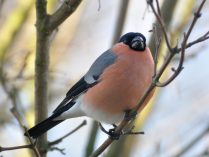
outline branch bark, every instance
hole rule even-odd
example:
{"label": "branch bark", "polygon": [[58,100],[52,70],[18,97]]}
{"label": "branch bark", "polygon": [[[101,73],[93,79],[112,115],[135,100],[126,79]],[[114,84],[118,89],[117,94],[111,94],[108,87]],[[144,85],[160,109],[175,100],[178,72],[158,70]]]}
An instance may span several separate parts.
{"label": "branch bark", "polygon": [[48,29],[50,31],[51,31],[55,29],[62,23],[75,11],[82,1],[83,0],[65,0],[63,3],[57,10],[53,15],[52,14],[49,20]]}
{"label": "branch bark", "polygon": [[[40,122],[46,118],[47,116],[48,110],[47,106],[48,102],[48,97],[47,93],[48,85],[48,76],[49,56],[49,52],[50,42],[49,44],[50,35],[47,31],[45,27],[46,23],[47,23],[48,17],[46,8],[47,2],[46,0],[36,0],[36,18],[37,16],[36,25],[36,49],[35,70],[35,122],[36,124]],[[38,138],[37,141],[37,147],[41,155],[41,156],[45,157],[46,156],[46,152],[44,150],[45,145],[46,147],[47,141],[47,135],[45,134]]]}
{"label": "branch bark", "polygon": [[[49,51],[53,35],[54,30],[56,30],[61,23],[74,12],[81,2],[83,0],[65,0],[64,2],[58,9],[54,14],[50,15],[47,14],[47,0],[36,0],[36,36],[37,34],[36,43],[36,48],[35,71],[35,122],[38,123],[47,117],[48,109],[47,110],[48,98],[48,91],[47,93],[48,85],[48,79],[49,59]],[[38,149],[41,154],[42,157],[45,157],[47,152],[46,151],[45,147],[47,146],[47,138],[46,134],[45,134],[40,137],[39,137],[37,141],[37,145]]]}

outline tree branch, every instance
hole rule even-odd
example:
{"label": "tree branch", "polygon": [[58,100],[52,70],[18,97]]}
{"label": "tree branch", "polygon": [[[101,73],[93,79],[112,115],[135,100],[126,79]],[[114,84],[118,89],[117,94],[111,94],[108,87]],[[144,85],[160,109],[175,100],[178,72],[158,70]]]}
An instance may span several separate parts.
{"label": "tree branch", "polygon": [[47,15],[47,8],[46,10],[47,6],[47,0],[36,0],[36,12],[37,20],[41,20],[45,18]]}
{"label": "tree branch", "polygon": [[54,145],[58,144],[64,140],[66,138],[78,130],[82,127],[87,124],[87,122],[85,119],[81,124],[65,135],[61,137],[56,140],[49,142],[48,143],[48,147],[50,147]]}
{"label": "tree branch", "polygon": [[49,21],[48,27],[47,27],[49,31],[53,31],[54,30],[70,16],[78,7],[82,1],[83,0],[65,0],[63,3],[58,9],[55,13],[50,16]]}
{"label": "tree branch", "polygon": [[[186,49],[191,47],[192,46],[196,44],[204,41],[208,39],[209,39],[209,31],[207,32],[200,37],[193,41],[188,43],[186,46]],[[182,49],[183,48],[178,48],[177,51],[178,54]]]}
{"label": "tree branch", "polygon": [[[47,12],[46,8],[47,2],[46,0],[36,0],[36,36],[37,34],[36,43],[36,48],[35,69],[35,122],[36,124],[40,122],[46,118],[47,116],[48,110],[47,106],[48,102],[48,95],[47,91],[48,87],[48,75],[49,57],[50,37],[51,33],[47,32],[46,25],[48,18]],[[44,146],[47,144],[47,136],[48,135],[44,134],[37,139],[37,147],[42,156],[45,157],[47,153],[43,151]]]}
{"label": "tree branch", "polygon": [[46,150],[44,151],[58,151],[62,154],[65,155],[65,154],[64,150],[66,149],[56,147],[53,145],[56,145],[60,143],[66,138],[77,131],[82,127],[87,124],[86,120],[83,121],[83,122],[71,131],[65,135],[59,138],[58,139],[47,143],[47,146],[45,148]]}
{"label": "tree branch", "polygon": [[[3,89],[7,95],[10,99],[13,107],[10,110],[11,112],[18,122],[19,126],[24,130],[22,131],[27,133],[26,134],[28,134],[27,131],[27,129],[25,125],[24,126],[20,117],[20,115],[17,110],[16,94],[15,96],[14,92],[15,88],[13,87],[11,90],[11,92],[8,88],[5,80],[7,79],[5,77],[2,72],[0,76],[0,81],[2,85]],[[30,144],[26,146],[31,146],[30,147],[34,152],[37,157],[40,157],[40,154],[36,146],[35,145],[35,144],[29,135],[27,137],[30,143]],[[19,149],[21,149],[22,146],[17,146],[17,148],[15,147],[1,147],[1,150],[4,151],[9,150],[13,150],[14,148]],[[27,145],[23,145],[25,146]],[[23,147],[25,148],[27,147]]]}
{"label": "tree branch", "polygon": [[1,17],[2,8],[5,1],[6,0],[0,0],[0,15]]}
{"label": "tree branch", "polygon": [[25,145],[10,147],[1,147],[0,145],[0,152],[13,150],[20,149],[25,149],[25,148],[29,149],[27,148],[32,149],[32,145],[30,143],[29,145]]}
{"label": "tree branch", "polygon": [[[58,26],[68,17],[73,13],[78,6],[80,4],[81,0],[65,0],[64,2],[58,9],[54,14],[50,15],[47,14],[47,0],[36,0],[36,28],[37,34],[36,45],[36,49],[35,72],[35,110],[36,124],[38,123],[47,117],[48,110],[47,106],[48,102],[48,91],[47,93],[48,86],[48,81],[49,61],[49,49],[53,38],[55,33],[54,33]],[[41,156],[45,157],[46,155],[45,147],[47,144],[47,135],[45,134],[41,136],[40,136],[37,141],[37,146],[40,152],[41,152]]]}
{"label": "tree branch", "polygon": [[[200,18],[201,13],[200,13],[203,6],[206,0],[203,0],[198,9],[196,13],[194,13],[194,17],[190,26],[187,32],[187,33],[184,34],[184,37],[181,45],[181,49],[180,54],[181,54],[178,67],[177,68],[177,69],[172,68],[172,71],[174,71],[174,73],[168,80],[163,83],[159,83],[159,81],[156,85],[159,87],[164,87],[168,85],[170,83],[179,75],[183,68],[183,64],[184,60],[185,52],[187,46],[187,42],[189,37],[190,36],[193,29],[198,19],[199,18]],[[172,53],[178,53],[177,48],[173,48]]]}
{"label": "tree branch", "polygon": [[28,146],[30,146],[30,149],[32,149],[37,157],[41,157],[39,152],[36,146],[36,143],[32,141],[34,140],[29,136],[29,135],[28,131],[26,130],[28,130],[26,126],[23,125],[19,115],[14,107],[9,111],[11,111],[17,120],[19,124],[22,128],[25,133],[26,133],[26,137],[27,137],[30,143]]}
{"label": "tree branch", "polygon": [[159,49],[161,45],[162,40],[161,33],[159,36],[158,31],[158,29],[156,25],[154,23],[153,27],[152,32],[153,30],[154,41],[155,51],[154,49],[155,53],[153,59],[154,59],[154,63],[155,67],[154,68],[154,72],[153,77],[155,77],[157,72],[157,68],[159,53]]}
{"label": "tree branch", "polygon": [[[147,4],[150,5],[151,8],[156,18],[160,25],[165,38],[166,44],[168,48],[169,51],[172,52],[172,47],[171,47],[167,32],[165,26],[163,19],[162,20],[161,15],[159,15],[155,9],[153,4],[153,0],[147,0]],[[158,5],[158,2],[159,4],[158,0],[156,0]],[[160,12],[159,10],[158,12]]]}

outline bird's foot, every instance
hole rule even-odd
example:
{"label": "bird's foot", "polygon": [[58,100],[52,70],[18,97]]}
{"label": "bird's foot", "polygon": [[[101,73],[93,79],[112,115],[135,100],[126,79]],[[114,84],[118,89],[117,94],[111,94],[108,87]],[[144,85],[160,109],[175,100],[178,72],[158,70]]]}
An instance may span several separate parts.
{"label": "bird's foot", "polygon": [[124,112],[126,113],[125,114],[124,119],[128,121],[133,120],[136,118],[137,112],[137,111],[128,110]]}
{"label": "bird's foot", "polygon": [[122,132],[118,133],[115,131],[115,130],[117,126],[118,125],[113,124],[113,128],[111,130],[110,128],[108,132],[104,127],[103,127],[101,123],[99,123],[99,126],[102,131],[108,135],[109,135],[110,138],[114,140],[118,140],[122,134]]}
{"label": "bird's foot", "polygon": [[130,128],[128,130],[119,132],[119,133],[115,131],[117,126],[118,125],[113,124],[113,128],[108,131],[103,127],[101,123],[99,123],[100,129],[105,133],[108,135],[109,135],[110,138],[114,140],[119,140],[120,136],[125,135],[133,135],[144,134],[144,132],[134,132],[133,130],[135,126],[133,126]]}

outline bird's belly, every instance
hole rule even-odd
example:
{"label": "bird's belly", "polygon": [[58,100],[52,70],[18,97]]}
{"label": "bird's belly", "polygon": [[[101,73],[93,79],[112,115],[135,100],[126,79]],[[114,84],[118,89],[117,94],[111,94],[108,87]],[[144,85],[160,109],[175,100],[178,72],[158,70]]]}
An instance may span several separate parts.
{"label": "bird's belly", "polygon": [[[128,110],[134,107],[137,103],[140,97],[140,91],[137,90],[140,89],[137,85],[138,84],[134,85],[132,80],[127,80],[125,76],[124,78],[121,74],[119,78],[119,75],[118,78],[112,77],[114,78],[113,80],[111,76],[110,78],[112,79],[107,79],[104,81],[102,81],[96,85],[92,88],[88,90],[84,97],[84,101],[86,102],[86,108],[91,108],[91,111],[89,111],[88,116],[91,116],[91,114],[97,114],[97,116],[92,118],[98,119],[97,117],[101,117],[100,119],[103,121],[107,122],[114,121],[114,123],[122,120],[124,116],[126,110]],[[120,83],[124,81],[124,84]]]}
{"label": "bird's belly", "polygon": [[[129,56],[125,56],[119,60],[117,60],[115,64],[112,65],[105,69],[105,70],[99,78],[99,82],[85,93],[84,100],[86,102],[86,106],[92,108],[92,113],[90,112],[87,114],[93,114],[94,110],[99,112],[97,117],[101,116],[102,117],[107,117],[106,121],[111,121],[107,119],[121,120],[124,115],[126,110],[132,109],[136,107],[138,102],[146,90],[149,84],[151,83],[153,70],[150,70],[154,67],[142,63],[137,61],[137,56],[131,60],[127,60]],[[94,116],[88,115],[92,117]],[[97,119],[99,118],[94,118]],[[105,118],[100,118],[103,119]]]}
{"label": "bird's belly", "polygon": [[98,108],[91,104],[87,104],[86,102],[81,104],[80,108],[85,115],[92,118],[97,121],[102,122],[104,122],[108,124],[115,124],[123,120],[123,119],[125,115],[125,113],[123,112],[118,113],[114,114],[106,112],[107,111],[102,110],[99,108]]}

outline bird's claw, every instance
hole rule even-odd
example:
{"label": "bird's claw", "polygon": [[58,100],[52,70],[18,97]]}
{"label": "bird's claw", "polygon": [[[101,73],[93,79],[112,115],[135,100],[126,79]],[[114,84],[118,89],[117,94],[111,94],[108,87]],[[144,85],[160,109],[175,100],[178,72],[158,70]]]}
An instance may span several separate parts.
{"label": "bird's claw", "polygon": [[114,124],[113,125],[114,128],[108,130],[110,131],[108,131],[103,127],[101,123],[99,123],[100,129],[105,133],[108,135],[109,135],[110,138],[114,140],[118,140],[122,134],[122,132],[119,133],[115,132],[115,130],[117,126]]}
{"label": "bird's claw", "polygon": [[99,125],[102,131],[108,135],[109,135],[110,138],[114,140],[119,140],[120,136],[123,135],[133,135],[144,134],[144,132],[133,132],[133,130],[135,126],[133,126],[129,129],[126,131],[120,131],[119,133],[115,131],[117,126],[115,125],[112,126],[115,128],[109,129],[109,131],[106,130],[101,124],[100,122]]}
{"label": "bird's claw", "polygon": [[110,134],[108,134],[111,139],[115,140],[119,140],[119,139],[122,134],[122,132],[119,132],[119,133],[115,131],[115,128],[111,129],[109,129],[108,133]]}

